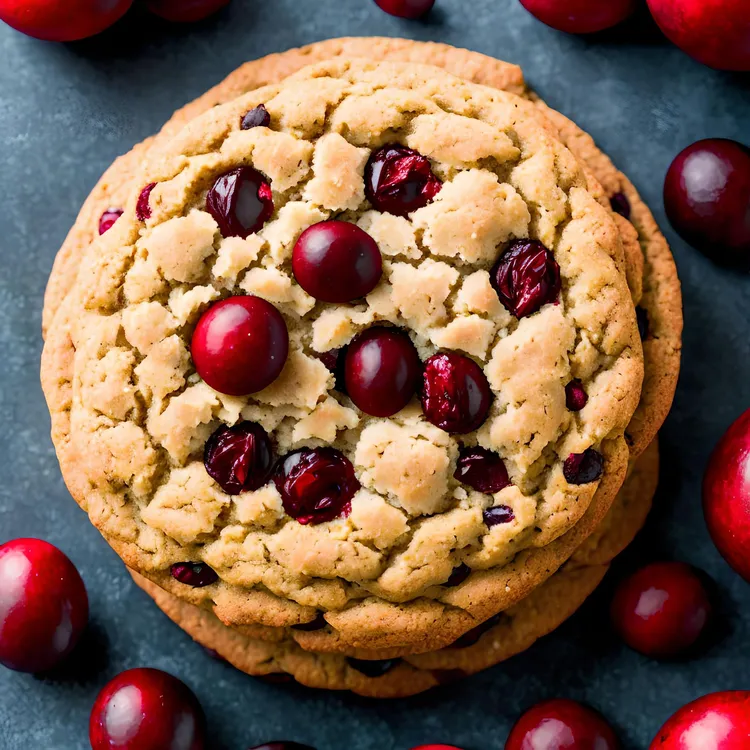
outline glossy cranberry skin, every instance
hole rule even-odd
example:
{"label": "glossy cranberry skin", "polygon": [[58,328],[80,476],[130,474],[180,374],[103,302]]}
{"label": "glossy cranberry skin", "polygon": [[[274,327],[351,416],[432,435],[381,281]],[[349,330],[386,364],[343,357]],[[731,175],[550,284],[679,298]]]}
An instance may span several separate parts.
{"label": "glossy cranberry skin", "polygon": [[265,484],[269,477],[273,464],[271,443],[267,433],[260,425],[247,420],[231,427],[223,425],[216,430],[207,441],[204,452],[204,464],[207,472],[222,488],[228,495],[237,495],[244,491],[257,490]]}
{"label": "glossy cranberry skin", "polygon": [[238,236],[244,238],[260,230],[273,214],[274,206],[270,183],[262,174],[252,167],[244,166],[228,172],[217,178],[206,197],[206,208],[216,221],[224,237]]}
{"label": "glossy cranberry skin", "polygon": [[344,303],[366,296],[377,286],[382,274],[382,257],[377,244],[373,238],[355,224],[331,219],[314,225],[304,231],[294,245],[292,260],[293,273],[300,286],[315,299],[331,303]]}
{"label": "glossy cranberry skin", "polygon": [[407,19],[417,19],[427,14],[435,4],[435,0],[375,0],[377,6],[387,13],[394,16]]}
{"label": "glossy cranberry skin", "polygon": [[637,6],[636,0],[570,0],[520,0],[522,5],[539,20],[557,30],[574,34],[586,34],[598,32],[612,27],[627,19],[635,10]]}
{"label": "glossy cranberry skin", "polygon": [[477,491],[488,494],[493,494],[500,491],[511,484],[507,470],[501,457],[497,453],[478,446],[473,447],[464,447],[460,451],[454,478],[459,481]]}
{"label": "glossy cranberry skin", "polygon": [[685,706],[674,714],[665,724],[649,746],[649,750],[746,750],[750,745],[750,691],[725,691],[707,695]]}
{"label": "glossy cranberry skin", "polygon": [[425,362],[422,381],[421,396],[423,411],[427,420],[438,427],[452,434],[466,434],[479,428],[484,422],[488,415],[492,400],[492,393],[488,382],[481,368],[472,359],[453,352],[435,354]]}
{"label": "glossy cranberry skin", "polygon": [[685,240],[718,263],[750,268],[750,149],[734,141],[722,139],[706,139],[695,143],[683,150],[672,163],[667,173],[664,186],[665,209],[672,225]]}
{"label": "glossy cranberry skin", "polygon": [[331,447],[301,449],[289,454],[279,462],[274,473],[274,482],[281,496],[286,513],[303,525],[316,525],[342,517],[347,517],[351,511],[351,500],[360,487],[351,462],[340,452]]}
{"label": "glossy cranberry skin", "polygon": [[566,397],[566,407],[572,411],[580,411],[585,407],[588,401],[588,396],[586,393],[580,380],[574,380],[567,384],[565,389]]}
{"label": "glossy cranberry skin", "polygon": [[489,507],[483,511],[483,518],[485,525],[489,528],[511,522],[515,519],[514,511],[509,506],[503,505]]}
{"label": "glossy cranberry skin", "polygon": [[537,312],[544,304],[556,302],[561,289],[560,269],[551,252],[540,242],[533,240],[519,240],[513,243],[499,259],[490,272],[491,283],[504,307],[517,318],[522,318]]}
{"label": "glossy cranberry skin", "polygon": [[380,417],[392,416],[407,405],[416,391],[421,370],[421,363],[416,349],[407,334],[397,329],[378,327],[372,327],[356,337],[348,348],[345,359],[345,381],[347,393],[358,408],[370,415]]}
{"label": "glossy cranberry skin", "polygon": [[173,564],[170,569],[171,576],[181,583],[196,588],[202,588],[216,583],[220,578],[213,569],[205,563],[197,562],[182,562]]}
{"label": "glossy cranberry skin", "polygon": [[631,215],[631,207],[628,197],[623,193],[616,193],[611,197],[610,202],[612,210],[625,218],[629,220]]}
{"label": "glossy cranberry skin", "polygon": [[75,566],[59,549],[48,543],[37,539],[21,538],[0,545],[0,664],[17,671],[33,673],[46,671],[60,663],[75,647],[88,621],[88,598],[84,584]]}
{"label": "glossy cranberry skin", "polygon": [[600,478],[603,472],[603,456],[593,448],[589,448],[584,452],[580,454],[570,454],[564,463],[563,470],[564,477],[568,483],[577,485],[589,483],[595,481]]}
{"label": "glossy cranberry skin", "polygon": [[193,334],[191,346],[192,358],[198,373],[208,385],[221,393],[238,396],[259,392],[276,380],[283,368],[288,355],[289,340],[285,321],[276,308],[268,302],[258,297],[250,295],[231,297],[213,305],[202,315]]}
{"label": "glossy cranberry skin", "polygon": [[108,231],[117,221],[123,213],[123,210],[118,208],[110,208],[103,212],[100,218],[98,227],[99,235],[102,235]]}
{"label": "glossy cranberry skin", "polygon": [[229,4],[230,0],[147,0],[147,6],[150,12],[170,22],[185,23],[197,22],[206,18]]}
{"label": "glossy cranberry skin", "polygon": [[90,715],[89,732],[92,750],[203,750],[205,746],[205,719],[197,698],[185,684],[171,675],[156,669],[138,668],[123,672],[108,683],[98,695]]}
{"label": "glossy cranberry skin", "polygon": [[618,588],[611,606],[611,618],[615,629],[629,646],[640,653],[653,658],[666,658],[681,655],[695,645],[703,634],[709,622],[712,608],[709,596],[700,578],[690,566],[677,562],[658,562],[643,567],[621,583]]}
{"label": "glossy cranberry skin", "polygon": [[555,699],[538,704],[525,713],[514,726],[505,744],[505,750],[619,750],[621,746],[612,729],[600,714],[583,705],[571,700]]}
{"label": "glossy cranberry skin", "polygon": [[726,560],[746,581],[750,582],[750,409],[742,414],[729,428],[719,442],[710,457],[703,481],[703,510],[708,529],[716,547]]}
{"label": "glossy cranberry skin", "polygon": [[416,151],[400,145],[392,144],[383,147],[373,152],[368,161],[365,172],[365,188],[366,196],[375,209],[404,217],[429,204],[441,189],[443,183],[433,174],[429,160]]}
{"label": "glossy cranberry skin", "polygon": [[264,104],[260,104],[246,113],[245,113],[241,119],[241,130],[248,130],[257,127],[268,127],[272,121],[269,113]]}
{"label": "glossy cranberry skin", "polygon": [[137,200],[136,209],[136,216],[139,221],[145,221],[151,217],[152,213],[150,202],[150,197],[151,193],[156,186],[156,183],[150,183],[143,188]]}

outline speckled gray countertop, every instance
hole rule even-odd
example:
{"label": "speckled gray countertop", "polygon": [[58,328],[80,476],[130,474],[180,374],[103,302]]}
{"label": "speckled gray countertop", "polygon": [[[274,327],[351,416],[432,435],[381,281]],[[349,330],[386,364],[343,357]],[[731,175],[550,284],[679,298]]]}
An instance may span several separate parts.
{"label": "speckled gray countertop", "polygon": [[[668,44],[644,16],[614,32],[583,39],[559,34],[537,22],[514,0],[439,0],[427,23],[399,21],[380,12],[371,0],[235,0],[226,12],[190,28],[173,27],[136,14],[96,40],[67,46],[41,43],[0,27],[0,407],[0,543],[16,536],[40,536],[62,547],[79,567],[90,592],[93,624],[75,660],[51,679],[0,671],[0,750],[85,750],[89,709],[100,686],[119,671],[135,666],[157,666],[180,676],[196,691],[208,715],[213,750],[241,750],[270,739],[295,739],[325,750],[404,750],[425,742],[451,743],[470,750],[501,749],[513,721],[524,708],[542,698],[560,695],[588,701],[612,719],[628,749],[645,748],[665,718],[685,702],[712,690],[750,687],[750,588],[725,565],[707,537],[700,506],[700,483],[707,456],[724,429],[750,402],[750,278],[718,269],[678,239],[664,218],[661,195],[663,175],[677,150],[697,139],[711,136],[750,140],[750,77],[716,72],[702,67]],[[246,60],[329,37],[346,35],[404,36],[462,46],[520,64],[534,87],[552,106],[573,117],[628,174],[650,204],[672,243],[684,286],[686,322],[683,371],[675,407],[662,433],[663,466],[660,493],[647,529],[616,566],[601,589],[571,621],[523,655],[469,680],[412,699],[382,702],[258,682],[212,660],[160,614],[126,575],[122,565],[70,498],[62,482],[48,433],[50,423],[38,381],[42,295],[52,260],[86,195],[112,159],[158,128],[175,108],[194,98]],[[658,557],[684,559],[705,569],[718,583],[724,626],[716,644],[701,658],[684,663],[656,664],[629,651],[607,630],[606,607],[614,580],[639,562]]]}

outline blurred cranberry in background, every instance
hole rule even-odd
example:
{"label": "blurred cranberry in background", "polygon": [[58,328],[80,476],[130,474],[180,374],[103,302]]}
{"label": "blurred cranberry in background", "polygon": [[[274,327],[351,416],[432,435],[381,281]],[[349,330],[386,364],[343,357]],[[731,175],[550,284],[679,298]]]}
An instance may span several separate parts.
{"label": "blurred cranberry in background", "polygon": [[435,3],[435,0],[375,0],[376,4],[387,13],[394,16],[409,19],[416,19],[422,17],[431,10]]}
{"label": "blurred cranberry in background", "polygon": [[522,5],[540,21],[560,31],[576,34],[585,34],[597,32],[613,27],[628,18],[636,10],[637,0],[520,0]]}
{"label": "blurred cranberry in background", "polygon": [[170,22],[185,23],[197,22],[206,18],[229,4],[230,0],[147,0],[147,6],[150,12]]}

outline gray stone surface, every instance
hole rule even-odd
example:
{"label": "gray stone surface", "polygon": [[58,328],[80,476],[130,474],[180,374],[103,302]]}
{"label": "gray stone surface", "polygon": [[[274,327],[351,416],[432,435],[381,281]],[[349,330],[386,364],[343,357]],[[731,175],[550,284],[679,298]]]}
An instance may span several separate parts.
{"label": "gray stone surface", "polygon": [[[750,588],[726,566],[707,538],[700,507],[700,483],[707,456],[724,429],[750,402],[750,287],[747,277],[716,268],[677,238],[664,219],[661,196],[662,177],[676,151],[700,137],[719,136],[749,140],[750,79],[705,69],[668,44],[644,17],[615,32],[584,40],[559,34],[536,22],[515,0],[440,0],[427,23],[400,22],[379,11],[371,0],[235,0],[225,13],[190,28],[171,27],[137,13],[97,40],[66,46],[41,43],[0,27],[0,461],[4,474],[0,489],[0,542],[19,536],[40,536],[62,547],[79,567],[91,593],[92,628],[75,661],[52,678],[36,678],[0,669],[0,749],[85,750],[89,709],[100,686],[118,671],[140,665],[160,667],[184,678],[197,692],[209,717],[213,750],[240,750],[273,738],[296,739],[326,750],[402,750],[426,742],[452,743],[470,750],[501,749],[513,720],[523,708],[542,698],[561,695],[588,701],[610,716],[628,748],[644,748],[667,715],[685,702],[712,690],[750,687]],[[48,435],[48,417],[38,382],[40,312],[45,281],[55,253],[87,193],[112,159],[158,128],[174,109],[198,95],[247,59],[331,36],[384,35],[450,42],[519,63],[542,96],[589,131],[640,188],[672,240],[686,295],[685,364],[675,408],[662,434],[664,469],[657,507],[646,530],[599,592],[574,619],[525,655],[467,681],[409,700],[383,703],[260,683],[212,660],[160,614],[133,585],[117,559],[69,497],[62,482]],[[702,658],[662,666],[631,653],[607,630],[606,607],[614,580],[637,563],[656,557],[685,559],[705,569],[717,581],[724,623],[717,643]]]}

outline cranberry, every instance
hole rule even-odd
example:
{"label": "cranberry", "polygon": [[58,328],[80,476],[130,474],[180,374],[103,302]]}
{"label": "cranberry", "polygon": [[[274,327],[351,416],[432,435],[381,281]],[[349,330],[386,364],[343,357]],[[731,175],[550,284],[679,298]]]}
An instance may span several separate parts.
{"label": "cranberry", "polygon": [[204,563],[186,562],[173,564],[170,569],[172,577],[181,583],[196,588],[202,588],[214,584],[220,579],[214,570]]}
{"label": "cranberry", "polygon": [[316,750],[313,747],[303,744],[291,741],[273,741],[248,749],[251,750]]}
{"label": "cranberry", "polygon": [[205,719],[197,698],[185,684],[171,675],[157,669],[139,668],[123,672],[108,683],[98,695],[90,715],[89,732],[92,750],[201,750],[205,747]]}
{"label": "cranberry", "polygon": [[680,235],[689,243],[719,263],[750,267],[750,149],[734,141],[722,139],[707,139],[695,143],[683,150],[672,163],[667,173],[664,188],[665,207],[669,220]]}
{"label": "cranberry", "polygon": [[622,22],[634,12],[637,6],[636,0],[608,0],[604,3],[600,0],[520,0],[522,5],[539,20],[557,30],[575,34],[586,34],[598,32],[612,27]]}
{"label": "cranberry", "polygon": [[333,220],[315,224],[304,231],[293,248],[292,266],[295,279],[304,290],[316,299],[331,303],[343,303],[366,296],[377,286],[382,274],[382,258],[377,244],[372,237],[356,225],[348,222]]}
{"label": "cranberry", "polygon": [[463,447],[460,452],[454,478],[477,491],[488,494],[493,494],[500,491],[511,484],[505,464],[498,454],[481,447]]}
{"label": "cranberry", "polygon": [[108,231],[117,221],[124,212],[122,209],[116,208],[110,208],[103,212],[100,218],[98,230],[100,235],[102,235]]}
{"label": "cranberry", "polygon": [[411,399],[417,388],[421,365],[417,351],[407,334],[397,329],[373,327],[360,334],[349,346],[345,358],[345,382],[347,392],[356,406],[366,413],[378,417],[388,417],[403,409]]}
{"label": "cranberry", "polygon": [[206,18],[229,4],[229,0],[147,0],[147,6],[150,12],[170,22],[185,23],[197,22]]}
{"label": "cranberry", "polygon": [[517,318],[522,318],[537,312],[544,304],[556,302],[561,289],[560,269],[551,252],[540,242],[533,240],[519,240],[512,243],[499,259],[490,272],[491,283],[504,307]]}
{"label": "cranberry", "polygon": [[643,308],[639,306],[635,309],[637,324],[640,338],[643,342],[648,338],[650,326],[648,312]]}
{"label": "cranberry", "polygon": [[500,505],[491,507],[483,511],[483,519],[485,524],[488,528],[512,522],[515,518],[513,509],[505,505]]}
{"label": "cranberry", "polygon": [[629,220],[631,215],[631,206],[627,197],[624,193],[618,192],[611,197],[610,202],[612,210],[625,218]]}
{"label": "cranberry", "polygon": [[588,396],[586,393],[580,380],[576,379],[568,383],[565,388],[566,398],[566,405],[569,410],[578,412],[583,409],[586,405],[588,401]]}
{"label": "cranberry", "polygon": [[328,624],[323,613],[319,612],[313,620],[309,622],[296,624],[292,626],[292,629],[304,632],[313,632],[321,630],[327,627]]}
{"label": "cranberry", "polygon": [[672,716],[661,729],[650,745],[648,750],[747,750],[750,739],[750,691],[725,691],[707,695],[685,706]]}
{"label": "cranberry", "polygon": [[636,651],[653,658],[673,657],[689,650],[699,639],[704,632],[711,613],[711,605],[708,594],[701,580],[690,566],[676,562],[660,562],[645,566],[621,583],[612,602],[611,615],[614,627],[626,643]]}
{"label": "cranberry", "polygon": [[376,4],[387,13],[397,17],[409,19],[416,19],[422,17],[431,10],[436,0],[375,0]]}
{"label": "cranberry", "polygon": [[537,704],[522,715],[511,731],[505,745],[505,750],[618,750],[621,746],[612,729],[602,716],[593,710],[572,700],[554,699]]}
{"label": "cranberry", "polygon": [[241,119],[241,130],[248,130],[257,127],[267,127],[270,125],[271,119],[270,115],[264,104],[260,104],[253,109],[248,111]]}
{"label": "cranberry", "polygon": [[270,440],[265,430],[256,423],[245,421],[232,427],[223,425],[216,430],[207,441],[204,453],[204,464],[207,472],[222,488],[227,494],[236,495],[244,491],[256,490],[265,484],[269,477],[272,467],[272,450]]}
{"label": "cranberry", "polygon": [[586,484],[597,480],[601,476],[603,469],[603,456],[593,448],[589,448],[584,453],[578,454],[570,454],[564,463],[563,471],[566,481],[570,484]]}
{"label": "cranberry", "polygon": [[429,160],[417,152],[404,146],[392,144],[380,148],[371,155],[366,167],[365,176],[365,192],[370,203],[378,210],[404,217],[430,203],[441,189],[442,183],[432,172]]}
{"label": "cranberry", "polygon": [[270,183],[262,174],[252,167],[246,166],[229,171],[217,178],[206,197],[206,208],[216,221],[224,237],[238,236],[244,238],[251,234],[259,231],[273,214],[274,206]]}
{"label": "cranberry", "polygon": [[274,474],[274,482],[281,496],[286,513],[303,525],[314,525],[348,516],[351,511],[351,499],[361,486],[355,475],[351,462],[340,451],[327,447],[317,448],[306,448],[290,453],[280,461]]}
{"label": "cranberry", "polygon": [[471,568],[462,563],[454,569],[444,585],[448,587],[454,587],[459,585],[467,579],[471,573]]}
{"label": "cranberry", "polygon": [[503,612],[493,616],[484,622],[464,634],[451,644],[449,648],[468,648],[478,643],[482,636],[498,624],[499,624],[503,616]]}
{"label": "cranberry", "polygon": [[49,543],[35,539],[21,538],[0,545],[0,663],[13,670],[34,673],[48,670],[63,660],[72,650],[78,641],[88,621],[88,599],[84,584],[75,566],[61,551]]}
{"label": "cranberry", "polygon": [[143,188],[137,200],[136,209],[136,216],[139,221],[145,221],[151,217],[152,211],[150,204],[150,197],[151,193],[156,186],[156,183],[150,183]]}
{"label": "cranberry", "polygon": [[383,676],[394,668],[401,661],[398,659],[376,660],[364,660],[347,657],[347,662],[349,666],[370,678],[377,678]]}
{"label": "cranberry", "polygon": [[346,349],[342,348],[337,348],[316,355],[317,357],[335,377],[335,389],[342,393],[346,393],[345,376],[344,370],[345,364],[345,355]]}
{"label": "cranberry", "polygon": [[487,417],[492,399],[492,393],[488,382],[481,368],[472,360],[462,355],[452,352],[435,354],[425,362],[421,394],[422,407],[426,418],[433,424],[450,433],[465,434],[478,429]]}
{"label": "cranberry", "polygon": [[275,307],[263,299],[253,296],[235,296],[214,304],[201,317],[192,336],[191,350],[194,363],[198,373],[208,385],[221,393],[237,396],[258,392],[272,383],[280,374],[287,360],[289,343],[287,328],[284,319]]}

